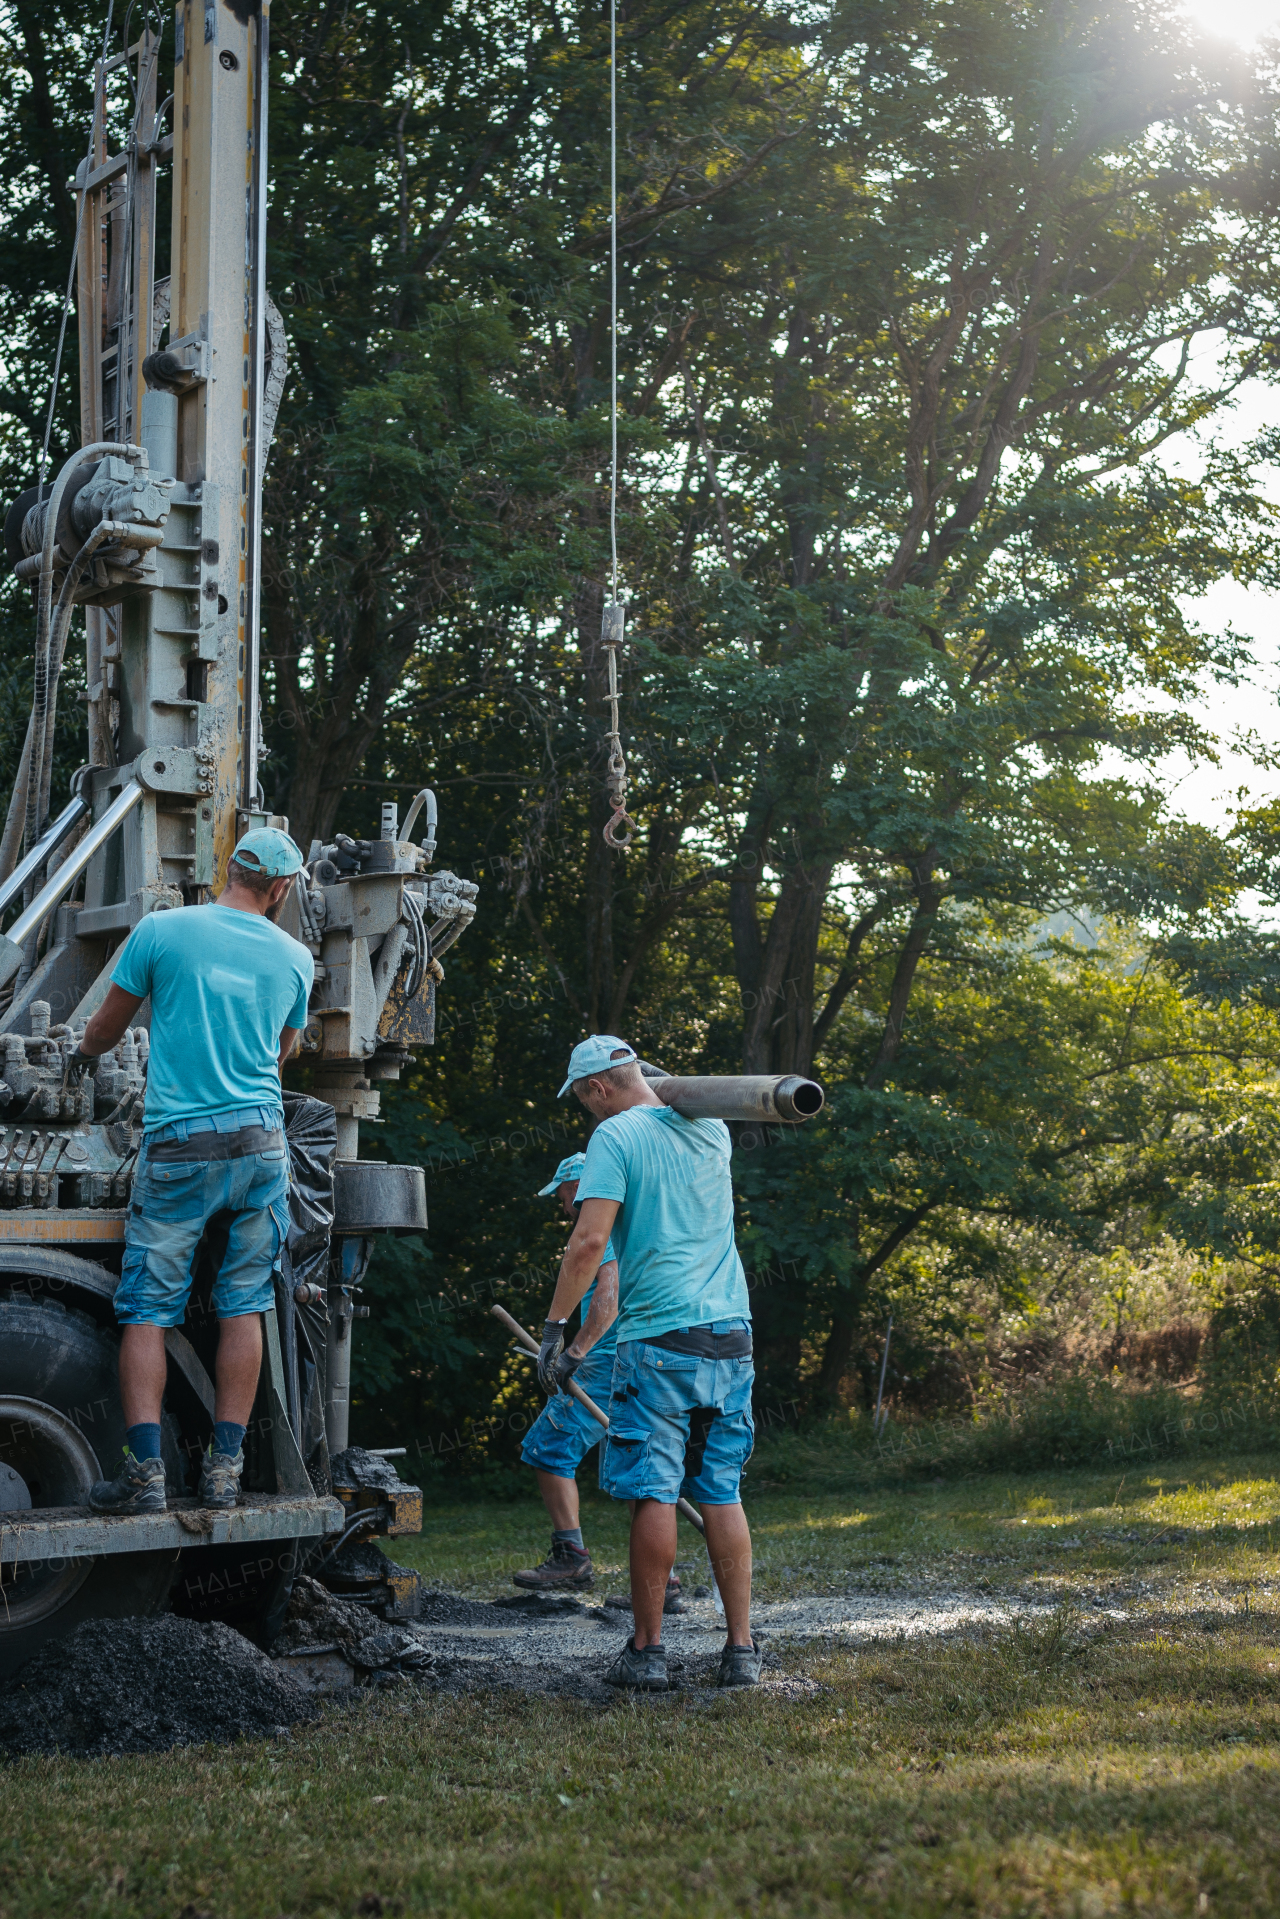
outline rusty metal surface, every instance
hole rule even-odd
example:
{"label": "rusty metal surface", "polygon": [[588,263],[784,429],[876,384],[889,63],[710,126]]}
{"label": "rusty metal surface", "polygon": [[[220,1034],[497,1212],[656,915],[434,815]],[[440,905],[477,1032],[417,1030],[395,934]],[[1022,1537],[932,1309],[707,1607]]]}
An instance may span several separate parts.
{"label": "rusty metal surface", "polygon": [[378,1524],[369,1526],[370,1533],[388,1537],[421,1533],[422,1527],[422,1493],[418,1487],[401,1483],[393,1490],[334,1487],[349,1518],[361,1512],[377,1512]]}
{"label": "rusty metal surface", "polygon": [[57,1244],[96,1245],[122,1244],[125,1236],[125,1215],[92,1209],[41,1212],[34,1209],[0,1212],[0,1243],[52,1245]]}
{"label": "rusty metal surface", "polygon": [[275,1666],[305,1692],[327,1696],[352,1691],[356,1682],[356,1670],[349,1658],[337,1645],[302,1649],[273,1654]]}
{"label": "rusty metal surface", "polygon": [[113,1515],[98,1515],[85,1506],[24,1511],[17,1521],[0,1523],[0,1565],[116,1554],[320,1536],[340,1531],[344,1522],[343,1506],[334,1498],[252,1494],[233,1510],[217,1511],[202,1507],[193,1499],[171,1500],[166,1512]]}

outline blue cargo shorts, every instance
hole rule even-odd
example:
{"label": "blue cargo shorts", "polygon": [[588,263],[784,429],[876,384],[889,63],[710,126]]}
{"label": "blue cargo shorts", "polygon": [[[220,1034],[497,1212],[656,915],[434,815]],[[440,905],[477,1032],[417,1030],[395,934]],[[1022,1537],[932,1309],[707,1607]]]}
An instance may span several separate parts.
{"label": "blue cargo shorts", "polygon": [[[675,1352],[639,1340],[618,1343],[609,1413],[610,1429],[601,1462],[601,1487],[616,1500],[652,1499],[670,1505],[683,1496],[701,1504],[726,1505],[739,1502],[741,1474],[755,1444],[751,1409],[754,1369],[752,1357],[714,1360]],[[746,1320],[720,1321],[703,1330],[722,1334],[746,1328]]]}
{"label": "blue cargo shorts", "polygon": [[[573,1478],[585,1454],[604,1437],[604,1428],[574,1399],[564,1392],[552,1395],[522,1441],[521,1458],[525,1464],[565,1479]],[[590,1351],[573,1376],[575,1381],[603,1410],[607,1410],[614,1366],[612,1344],[602,1354],[597,1346]]]}
{"label": "blue cargo shorts", "polygon": [[149,1163],[148,1148],[163,1139],[185,1139],[207,1132],[228,1133],[249,1125],[282,1129],[282,1114],[267,1107],[254,1107],[200,1119],[177,1122],[146,1136],[134,1177],[132,1201],[127,1218],[123,1269],[113,1303],[118,1323],[178,1326],[184,1319],[197,1246],[208,1222],[217,1214],[230,1214],[227,1247],[213,1286],[212,1305],[218,1319],[231,1319],[267,1310],[275,1305],[273,1278],[288,1229],[288,1161],[286,1148],[233,1159]]}

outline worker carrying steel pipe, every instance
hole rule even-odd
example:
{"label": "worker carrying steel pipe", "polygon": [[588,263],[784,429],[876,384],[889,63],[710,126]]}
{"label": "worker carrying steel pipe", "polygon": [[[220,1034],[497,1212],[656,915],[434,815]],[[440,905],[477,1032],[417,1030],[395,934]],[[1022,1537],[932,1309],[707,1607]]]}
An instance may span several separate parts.
{"label": "worker carrying steel pipe", "polygon": [[761,1656],[750,1632],[751,1538],[740,1500],[740,1478],[755,1438],[750,1406],[754,1374],[747,1285],[734,1240],[729,1131],[721,1119],[686,1118],[659,1099],[643,1075],[635,1049],[615,1036],[594,1035],[574,1047],[560,1098],[572,1093],[598,1122],[588,1145],[577,1194],[579,1217],[564,1258],[543,1335],[538,1371],[545,1381],[562,1361],[566,1325],[612,1243],[620,1268],[617,1348],[601,1477],[605,1491],[631,1504],[630,1564],[634,1630],[607,1676],[611,1684],[638,1690],[667,1690],[666,1656],[661,1641],[663,1606],[676,1551],[676,1501],[683,1495],[699,1504],[729,1633],[720,1661],[720,1684],[753,1686],[760,1678]]}
{"label": "worker carrying steel pipe", "polygon": [[[522,1461],[534,1469],[552,1527],[550,1552],[542,1564],[513,1573],[514,1585],[533,1591],[586,1590],[594,1584],[594,1568],[582,1534],[576,1471],[585,1455],[601,1441],[601,1430],[592,1414],[562,1388],[570,1376],[593,1400],[606,1401],[610,1394],[617,1340],[618,1268],[612,1244],[607,1242],[597,1274],[581,1302],[581,1330],[561,1352],[545,1383],[549,1394],[546,1405],[525,1436],[521,1450]],[[565,1215],[576,1223],[577,1191],[586,1155],[579,1150],[563,1158],[538,1197],[556,1196]],[[682,1610],[678,1576],[670,1576],[665,1610]]]}
{"label": "worker carrying steel pipe", "polygon": [[149,914],[136,926],[120,951],[104,1003],[89,1021],[67,1072],[80,1079],[119,1041],[144,998],[151,999],[150,1050],[141,1147],[127,1222],[122,1277],[113,1302],[122,1333],[119,1372],[128,1446],[117,1475],[90,1488],[90,1505],[100,1512],[158,1511],[167,1505],[160,1430],[166,1373],[164,1331],[184,1321],[197,1245],[214,1215],[229,1216],[225,1247],[211,1293],[219,1328],[213,1441],[202,1462],[198,1497],[206,1507],[232,1507],[237,1503],[245,1433],[256,1392],[262,1353],[262,1313],[274,1305],[273,1276],[288,1227],[288,1178],[280,1071],[306,1021],[314,965],[309,951],[273,923],[303,861],[294,841],[276,828],[257,828],[241,837],[229,863],[227,885],[216,903]]}

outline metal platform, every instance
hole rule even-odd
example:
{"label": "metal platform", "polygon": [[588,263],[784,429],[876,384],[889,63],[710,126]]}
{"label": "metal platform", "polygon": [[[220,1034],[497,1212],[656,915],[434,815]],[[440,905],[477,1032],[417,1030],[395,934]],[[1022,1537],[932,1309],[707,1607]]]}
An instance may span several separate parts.
{"label": "metal platform", "polygon": [[323,1536],[341,1531],[346,1517],[342,1504],[333,1497],[249,1494],[233,1510],[217,1511],[200,1506],[194,1499],[171,1500],[165,1512],[101,1516],[85,1506],[39,1509],[0,1516],[0,1564],[12,1565],[130,1553]]}
{"label": "metal platform", "polygon": [[124,1210],[31,1208],[27,1207],[0,1211],[0,1247],[11,1244],[66,1245],[76,1246],[121,1245],[124,1241],[126,1216]]}

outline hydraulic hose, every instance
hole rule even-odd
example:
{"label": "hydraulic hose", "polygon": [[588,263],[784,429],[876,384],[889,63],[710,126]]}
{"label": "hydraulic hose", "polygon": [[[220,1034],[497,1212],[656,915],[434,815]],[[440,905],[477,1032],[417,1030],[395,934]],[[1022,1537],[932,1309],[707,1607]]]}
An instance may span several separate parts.
{"label": "hydraulic hose", "polygon": [[85,569],[97,548],[112,539],[131,544],[139,549],[157,547],[163,543],[163,530],[104,519],[93,529],[79,550],[66,575],[53,616],[50,640],[45,704],[44,753],[39,792],[39,820],[42,826],[47,818],[51,786],[54,737],[58,689],[76,591]]}
{"label": "hydraulic hose", "polygon": [[419,813],[426,806],[426,827],[422,846],[429,863],[435,854],[438,811],[436,796],[431,789],[423,788],[415,796],[400,832],[402,841],[409,841]]}
{"label": "hydraulic hose", "polygon": [[96,442],[77,450],[61,467],[45,508],[37,606],[37,632],[34,665],[32,714],[33,738],[26,783],[24,843],[29,851],[38,838],[45,749],[52,610],[53,569],[57,524],[66,487],[73,470],[91,460],[114,456],[127,457],[136,450],[122,442]]}

